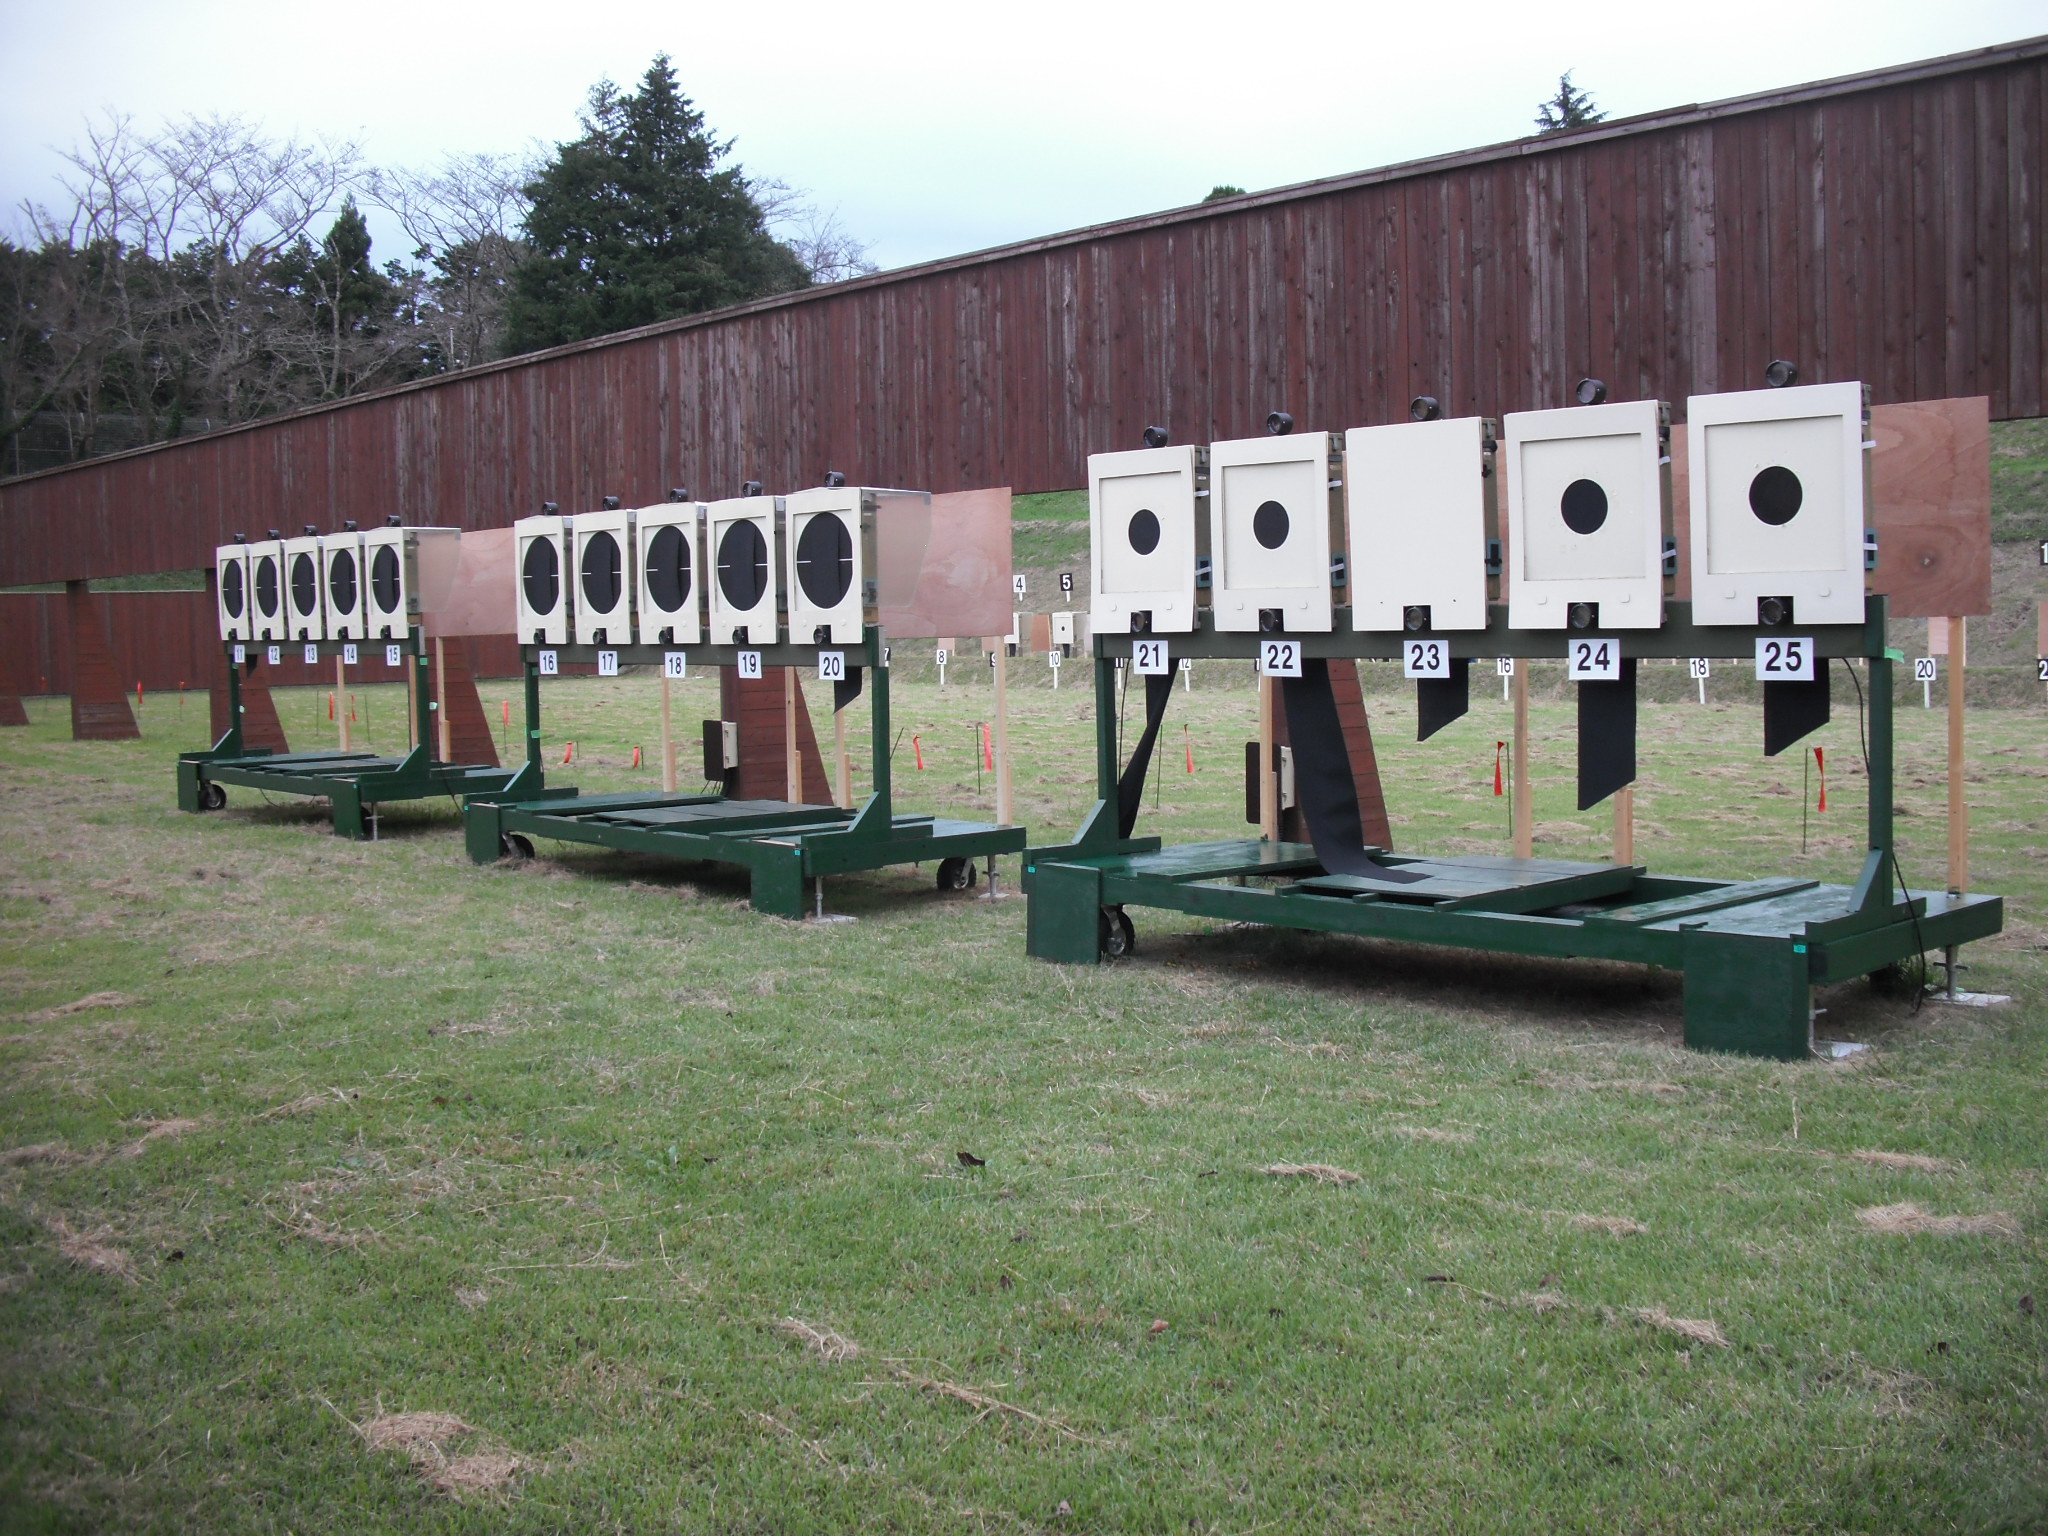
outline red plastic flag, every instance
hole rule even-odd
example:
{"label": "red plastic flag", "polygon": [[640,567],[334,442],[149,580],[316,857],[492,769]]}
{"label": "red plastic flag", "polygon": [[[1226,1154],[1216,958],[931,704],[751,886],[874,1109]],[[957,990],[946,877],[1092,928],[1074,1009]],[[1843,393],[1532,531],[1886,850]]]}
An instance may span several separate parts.
{"label": "red plastic flag", "polygon": [[984,721],[982,728],[985,768],[992,772],[994,767],[992,743],[992,736],[989,725]]}
{"label": "red plastic flag", "polygon": [[330,721],[334,721],[336,717],[336,696],[334,692],[330,690],[329,701],[329,717]]}
{"label": "red plastic flag", "polygon": [[632,768],[639,769],[642,765],[642,747],[636,746],[633,751]]}
{"label": "red plastic flag", "polygon": [[1186,747],[1186,770],[1189,775],[1193,775],[1195,771],[1192,753],[1191,738],[1188,727],[1184,724],[1184,743]]}
{"label": "red plastic flag", "polygon": [[917,771],[923,771],[925,767],[921,750],[921,736],[913,734],[913,745]]}
{"label": "red plastic flag", "polygon": [[567,742],[565,746],[564,756],[562,760],[562,765],[566,766],[572,762],[575,746],[574,742]]}
{"label": "red plastic flag", "polygon": [[1818,810],[1822,813],[1827,812],[1827,785],[1825,769],[1824,749],[1816,746],[1813,750],[1816,763],[1819,773],[1819,795]]}
{"label": "red plastic flag", "polygon": [[1496,798],[1504,795],[1504,758],[1506,742],[1496,740],[1496,756],[1493,793]]}

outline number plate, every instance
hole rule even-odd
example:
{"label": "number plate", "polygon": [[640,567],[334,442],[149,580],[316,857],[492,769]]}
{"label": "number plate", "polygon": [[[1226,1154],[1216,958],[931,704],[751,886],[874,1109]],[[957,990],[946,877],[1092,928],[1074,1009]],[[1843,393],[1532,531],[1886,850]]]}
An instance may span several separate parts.
{"label": "number plate", "polygon": [[818,652],[818,680],[836,682],[844,680],[846,674],[845,655],[843,651],[822,651]]}
{"label": "number plate", "polygon": [[1057,650],[1046,653],[1049,666],[1056,671],[1061,667],[1063,658],[1062,653]]}
{"label": "number plate", "polygon": [[761,654],[758,650],[740,650],[737,655],[737,675],[743,679],[758,680],[763,676],[763,666]]}
{"label": "number plate", "polygon": [[597,655],[597,665],[598,675],[602,677],[618,676],[619,670],[618,653],[614,650],[600,649]]}
{"label": "number plate", "polygon": [[1408,639],[1403,642],[1403,677],[1421,679],[1449,678],[1451,665],[1447,642],[1440,639]]}
{"label": "number plate", "polygon": [[1756,677],[1762,681],[1813,681],[1815,674],[1814,644],[1810,636],[1762,637],[1756,641]]}
{"label": "number plate", "polygon": [[686,653],[679,651],[664,652],[663,665],[665,678],[682,681],[686,675]]}
{"label": "number plate", "polygon": [[1027,583],[1025,575],[1016,573],[1013,577],[1013,591],[1015,596],[1020,599],[1026,597]]}
{"label": "number plate", "polygon": [[319,660],[319,646],[315,643],[304,644],[303,653],[303,662],[308,665],[315,665]]}
{"label": "number plate", "polygon": [[2048,684],[2048,657],[2037,658],[2039,680]]}
{"label": "number plate", "polygon": [[1938,678],[1938,666],[1934,657],[1921,657],[1914,660],[1914,681],[1931,682]]}
{"label": "number plate", "polygon": [[267,649],[267,662],[274,666],[280,664],[281,658],[281,647],[271,644]]}
{"label": "number plate", "polygon": [[385,648],[385,663],[387,667],[396,668],[402,666],[402,649],[400,645],[394,644],[388,644]]}
{"label": "number plate", "polygon": [[1262,675],[1298,678],[1302,676],[1302,658],[1300,642],[1288,640],[1265,640],[1260,643],[1259,668]]}
{"label": "number plate", "polygon": [[1691,679],[1696,681],[1705,680],[1710,677],[1710,658],[1698,657],[1689,658],[1689,675]]}
{"label": "number plate", "polygon": [[353,642],[343,645],[343,661],[345,665],[358,665],[358,647]]}
{"label": "number plate", "polygon": [[950,659],[949,649],[940,646],[936,651],[936,665],[941,668],[948,666]]}
{"label": "number plate", "polygon": [[554,676],[558,674],[558,653],[550,649],[543,649],[538,654],[538,671],[540,676]]}
{"label": "number plate", "polygon": [[1620,653],[1618,641],[1611,638],[1574,638],[1568,641],[1568,679],[1574,681],[1617,681],[1620,677]]}
{"label": "number plate", "polygon": [[234,647],[233,656],[235,664],[240,665],[246,664],[247,659],[246,646],[238,643]]}
{"label": "number plate", "polygon": [[1132,647],[1133,667],[1138,675],[1164,675],[1170,670],[1167,641],[1159,640],[1135,640]]}
{"label": "number plate", "polygon": [[1071,594],[1074,589],[1074,580],[1072,572],[1062,572],[1060,576],[1060,588],[1063,594]]}
{"label": "number plate", "polygon": [[1496,658],[1496,676],[1507,678],[1515,675],[1515,658],[1509,657]]}

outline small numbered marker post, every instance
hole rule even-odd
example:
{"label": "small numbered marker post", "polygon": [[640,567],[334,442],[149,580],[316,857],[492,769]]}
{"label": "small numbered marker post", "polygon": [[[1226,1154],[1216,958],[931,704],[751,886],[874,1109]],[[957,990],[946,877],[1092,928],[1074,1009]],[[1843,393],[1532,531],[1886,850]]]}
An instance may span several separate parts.
{"label": "small numbered marker post", "polygon": [[1020,599],[1026,597],[1027,584],[1026,575],[1019,573],[1013,575],[1013,591],[1015,596]]}
{"label": "small numbered marker post", "polygon": [[938,679],[941,686],[945,684],[945,671],[950,659],[950,654],[947,647],[941,646],[936,649],[936,664],[938,672]]}
{"label": "small numbered marker post", "polygon": [[267,649],[267,662],[274,666],[280,664],[281,658],[281,647],[277,645],[270,645]]}
{"label": "small numbered marker post", "polygon": [[545,648],[538,653],[538,673],[543,676],[556,676],[559,669],[558,652]]}
{"label": "small numbered marker post", "polygon": [[828,651],[820,650],[818,654],[818,680],[828,682],[843,681],[846,675],[845,656],[844,651]]}
{"label": "small numbered marker post", "polygon": [[1759,638],[1756,642],[1756,676],[1761,681],[1814,681],[1814,644],[1810,637],[1788,636],[1782,637]]}
{"label": "small numbered marker post", "polygon": [[763,677],[763,664],[761,654],[758,650],[742,650],[737,653],[736,664],[737,675],[743,679],[758,680]]}
{"label": "small numbered marker post", "polygon": [[2037,658],[2039,680],[2048,684],[2048,657]]}
{"label": "small numbered marker post", "polygon": [[343,645],[343,661],[345,665],[358,665],[358,646],[352,642]]}
{"label": "small numbered marker post", "polygon": [[1301,642],[1294,640],[1269,640],[1261,640],[1258,659],[1260,674],[1270,676],[1299,678],[1303,676]]}
{"label": "small numbered marker post", "polygon": [[1914,660],[1914,678],[1923,684],[1923,708],[1931,708],[1931,683],[1938,677],[1938,667],[1935,657],[1921,657]]}
{"label": "small numbered marker post", "polygon": [[310,665],[317,664],[319,657],[319,649],[317,643],[306,643],[303,649],[303,660],[305,664]]}
{"label": "small numbered marker post", "polygon": [[1610,637],[1572,638],[1568,644],[1568,679],[1574,681],[1618,681],[1620,677],[1620,651],[1618,642]]}
{"label": "small numbered marker post", "polygon": [[1689,659],[1689,675],[1692,680],[1699,681],[1705,680],[1711,675],[1710,662],[1709,658],[1701,657],[1694,657]]}
{"label": "small numbered marker post", "polygon": [[400,645],[394,644],[388,644],[385,648],[385,662],[388,668],[396,668],[402,666],[402,649]]}
{"label": "small numbered marker post", "polygon": [[1181,657],[1178,662],[1178,669],[1182,677],[1185,691],[1192,692],[1192,658],[1186,657]]}
{"label": "small numbered marker post", "polygon": [[1440,639],[1406,639],[1403,643],[1403,676],[1414,679],[1448,679],[1451,674],[1451,662],[1447,642]]}
{"label": "small numbered marker post", "polygon": [[664,677],[673,680],[683,680],[686,676],[686,653],[679,651],[666,651],[664,655],[663,661]]}
{"label": "small numbered marker post", "polygon": [[597,655],[597,668],[599,677],[610,677],[619,675],[618,654],[616,650],[600,649]]}
{"label": "small numbered marker post", "polygon": [[1074,582],[1073,573],[1069,571],[1060,573],[1060,589],[1063,595],[1071,595],[1074,589]]}
{"label": "small numbered marker post", "polygon": [[890,666],[893,648],[888,646],[884,646],[882,652],[881,665],[885,670]]}
{"label": "small numbered marker post", "polygon": [[1164,675],[1170,670],[1167,641],[1161,640],[1150,640],[1140,639],[1134,641],[1132,647],[1133,669],[1138,675]]}
{"label": "small numbered marker post", "polygon": [[1515,672],[1515,658],[1509,657],[1496,658],[1496,674],[1503,678],[1511,678]]}
{"label": "small numbered marker post", "polygon": [[233,657],[236,665],[245,665],[247,659],[246,646],[238,643],[234,647]]}

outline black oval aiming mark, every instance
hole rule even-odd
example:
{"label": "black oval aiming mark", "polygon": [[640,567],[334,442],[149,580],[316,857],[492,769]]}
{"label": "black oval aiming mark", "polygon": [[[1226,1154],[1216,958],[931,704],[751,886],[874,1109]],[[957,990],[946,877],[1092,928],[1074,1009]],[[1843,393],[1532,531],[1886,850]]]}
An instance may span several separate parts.
{"label": "black oval aiming mark", "polygon": [[400,600],[400,566],[398,553],[394,547],[385,544],[378,549],[372,561],[371,572],[371,592],[380,612],[388,614],[397,612]]}
{"label": "black oval aiming mark", "polygon": [[223,607],[230,618],[240,618],[244,607],[244,576],[241,562],[237,561],[226,566],[222,573],[220,587]]}
{"label": "black oval aiming mark", "polygon": [[345,549],[336,552],[329,563],[328,581],[331,604],[339,615],[351,614],[357,606],[358,588],[357,563],[353,553]]}
{"label": "black oval aiming mark", "polygon": [[621,551],[616,538],[608,531],[598,531],[582,542],[581,587],[585,601],[597,612],[608,613],[618,604],[623,589]]}
{"label": "black oval aiming mark", "polygon": [[1567,527],[1580,535],[1590,535],[1604,525],[1609,511],[1608,497],[1603,488],[1592,480],[1581,478],[1567,486],[1561,497],[1560,512]]}
{"label": "black oval aiming mark", "polygon": [[[528,608],[539,615],[551,613],[559,598],[559,559],[552,538],[536,538],[529,544],[523,562],[522,582]],[[384,600],[379,590],[380,603]]]}
{"label": "black oval aiming mark", "polygon": [[1128,542],[1134,551],[1142,556],[1151,554],[1157,547],[1161,536],[1161,527],[1156,514],[1148,509],[1140,509],[1130,520],[1127,531]]}
{"label": "black oval aiming mark", "polygon": [[1795,472],[1781,465],[1770,465],[1758,472],[1752,481],[1749,490],[1749,504],[1755,516],[1769,526],[1781,526],[1789,522],[1799,511],[1803,503],[1803,487]]}
{"label": "black oval aiming mark", "polygon": [[277,560],[270,556],[263,556],[257,560],[254,584],[256,601],[262,617],[271,617],[277,613],[279,601],[279,577]]}
{"label": "black oval aiming mark", "polygon": [[313,555],[302,552],[294,557],[291,569],[291,593],[295,612],[302,616],[312,614],[316,608],[319,596],[318,574]]}
{"label": "black oval aiming mark", "polygon": [[805,596],[812,605],[820,609],[832,608],[843,600],[851,584],[853,561],[853,549],[851,536],[843,520],[834,513],[818,513],[809,519],[798,539],[796,564],[798,581]]}
{"label": "black oval aiming mark", "polygon": [[674,525],[665,525],[657,531],[648,546],[646,575],[649,595],[660,611],[674,614],[682,608],[691,591],[692,563],[690,544],[682,529]]}
{"label": "black oval aiming mark", "polygon": [[719,586],[728,603],[737,610],[746,611],[758,606],[767,588],[768,576],[767,547],[759,528],[751,520],[730,524],[720,541],[717,564]]}
{"label": "black oval aiming mark", "polygon": [[1268,549],[1277,549],[1287,540],[1290,528],[1290,520],[1286,508],[1277,501],[1267,500],[1256,509],[1253,519],[1253,533],[1260,545]]}

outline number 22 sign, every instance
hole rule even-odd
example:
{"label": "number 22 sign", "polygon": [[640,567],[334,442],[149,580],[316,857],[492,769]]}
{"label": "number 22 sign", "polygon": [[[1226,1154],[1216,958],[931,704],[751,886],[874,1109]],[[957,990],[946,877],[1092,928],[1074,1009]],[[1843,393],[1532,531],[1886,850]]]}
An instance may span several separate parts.
{"label": "number 22 sign", "polygon": [[1302,654],[1300,642],[1291,640],[1264,640],[1260,642],[1259,669],[1263,675],[1298,678],[1302,676]]}

